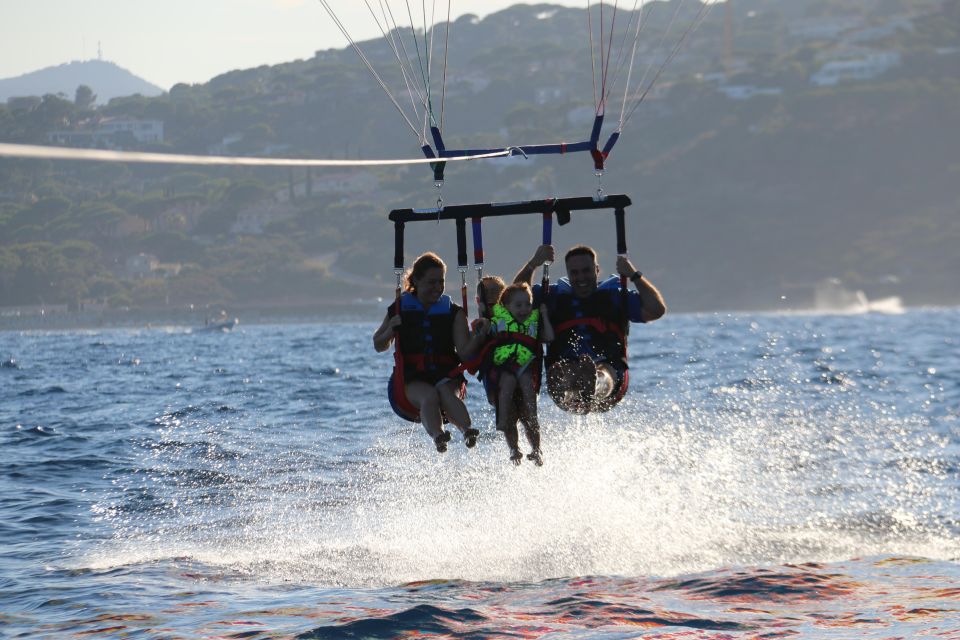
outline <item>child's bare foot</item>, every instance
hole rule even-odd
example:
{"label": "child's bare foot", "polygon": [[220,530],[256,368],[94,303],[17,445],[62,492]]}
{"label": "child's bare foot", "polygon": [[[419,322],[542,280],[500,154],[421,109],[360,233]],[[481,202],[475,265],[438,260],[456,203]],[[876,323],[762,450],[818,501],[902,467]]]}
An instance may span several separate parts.
{"label": "child's bare foot", "polygon": [[523,456],[521,452],[517,449],[514,448],[510,450],[510,455],[509,459],[515,465],[520,466]]}
{"label": "child's bare foot", "polygon": [[464,441],[467,448],[472,448],[476,445],[478,437],[480,434],[479,430],[473,428],[469,428],[464,431]]}
{"label": "child's bare foot", "polygon": [[435,445],[438,452],[443,453],[447,451],[447,443],[451,440],[451,436],[449,432],[445,431],[441,431],[441,433],[434,438]]}
{"label": "child's bare foot", "polygon": [[542,453],[539,449],[535,449],[530,453],[526,456],[528,460],[532,461],[538,466],[543,466],[543,458]]}

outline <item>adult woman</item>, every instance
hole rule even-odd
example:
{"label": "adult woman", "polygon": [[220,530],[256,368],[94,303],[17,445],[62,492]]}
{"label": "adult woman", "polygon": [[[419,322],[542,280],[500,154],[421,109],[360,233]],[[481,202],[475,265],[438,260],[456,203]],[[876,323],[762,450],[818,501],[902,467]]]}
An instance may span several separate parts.
{"label": "adult woman", "polygon": [[[455,370],[460,361],[468,359],[484,341],[484,331],[470,336],[464,310],[443,294],[446,266],[436,254],[429,252],[418,257],[406,278],[406,289],[398,301],[389,307],[382,323],[373,336],[374,349],[379,352],[386,351],[397,337],[396,361],[389,387],[391,406],[400,417],[414,422],[421,421],[439,452],[445,452],[451,435],[442,428],[445,420],[460,428],[468,447],[474,446],[479,432],[471,427],[471,420],[462,399],[465,383],[463,376]],[[489,327],[489,320],[480,320]]]}

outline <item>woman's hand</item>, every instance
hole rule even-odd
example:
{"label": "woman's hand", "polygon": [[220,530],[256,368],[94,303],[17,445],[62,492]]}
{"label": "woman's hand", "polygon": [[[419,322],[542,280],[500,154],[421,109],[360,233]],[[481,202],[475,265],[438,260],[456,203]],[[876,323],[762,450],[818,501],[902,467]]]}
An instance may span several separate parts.
{"label": "woman's hand", "polygon": [[380,326],[374,334],[373,339],[374,349],[378,352],[382,352],[388,349],[393,339],[396,329],[402,324],[402,317],[398,314],[393,316],[386,316]]}

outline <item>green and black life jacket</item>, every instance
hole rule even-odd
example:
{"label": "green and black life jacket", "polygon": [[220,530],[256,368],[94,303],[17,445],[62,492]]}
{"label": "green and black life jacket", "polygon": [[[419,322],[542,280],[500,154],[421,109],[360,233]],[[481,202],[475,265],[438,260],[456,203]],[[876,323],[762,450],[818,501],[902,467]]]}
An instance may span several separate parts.
{"label": "green and black life jacket", "polygon": [[523,368],[541,354],[540,344],[538,339],[540,312],[535,308],[525,322],[518,322],[504,306],[498,303],[494,307],[491,322],[495,333],[493,347],[493,364],[498,367],[509,363]]}

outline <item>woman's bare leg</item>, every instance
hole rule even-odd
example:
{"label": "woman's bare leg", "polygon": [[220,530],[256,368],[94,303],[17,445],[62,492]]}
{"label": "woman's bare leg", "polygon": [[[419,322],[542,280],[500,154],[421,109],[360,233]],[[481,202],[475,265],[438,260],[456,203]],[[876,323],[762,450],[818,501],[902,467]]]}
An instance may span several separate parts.
{"label": "woman's bare leg", "polygon": [[467,409],[464,403],[457,394],[460,384],[456,381],[449,381],[438,386],[441,411],[448,421],[456,426],[462,433],[467,447],[475,446],[479,431],[472,428],[472,422]]}
{"label": "woman's bare leg", "polygon": [[443,435],[440,395],[436,387],[426,382],[420,381],[414,381],[407,384],[405,388],[407,399],[420,410],[420,420],[428,434],[439,447],[440,443],[436,440]]}

